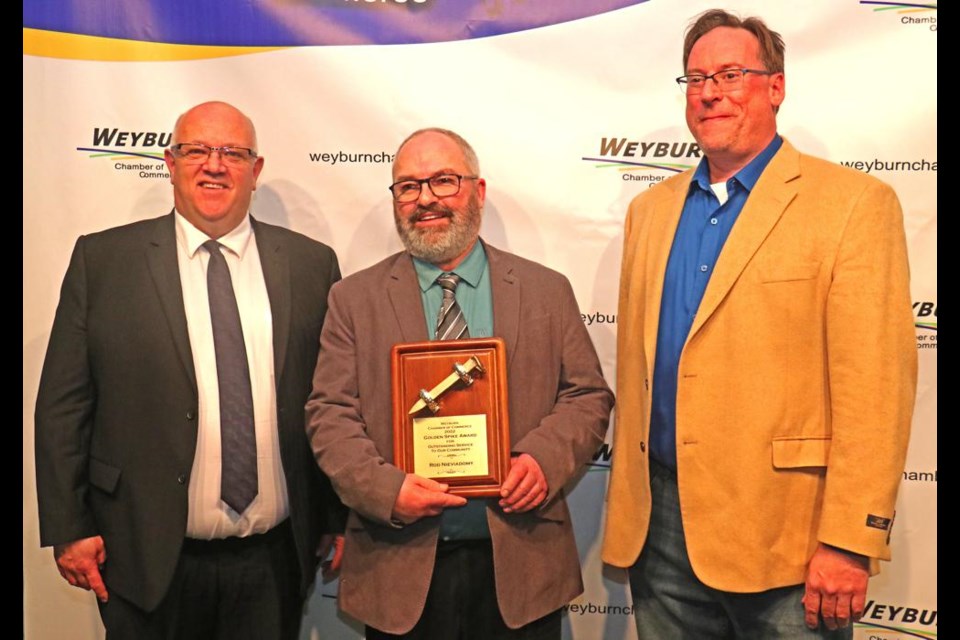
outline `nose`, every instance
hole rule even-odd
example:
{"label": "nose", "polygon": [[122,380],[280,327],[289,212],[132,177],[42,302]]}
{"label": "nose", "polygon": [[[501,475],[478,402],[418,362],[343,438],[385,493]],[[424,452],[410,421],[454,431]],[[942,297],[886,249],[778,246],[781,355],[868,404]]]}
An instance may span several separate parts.
{"label": "nose", "polygon": [[438,201],[438,199],[433,192],[428,182],[422,182],[420,185],[420,192],[417,201],[419,206],[425,206]]}
{"label": "nose", "polygon": [[706,102],[718,100],[724,95],[722,90],[720,89],[718,81],[713,77],[706,79],[703,85],[702,91],[699,97],[701,100]]}
{"label": "nose", "polygon": [[219,173],[223,171],[224,167],[219,150],[213,149],[210,153],[203,166],[204,170],[210,173]]}

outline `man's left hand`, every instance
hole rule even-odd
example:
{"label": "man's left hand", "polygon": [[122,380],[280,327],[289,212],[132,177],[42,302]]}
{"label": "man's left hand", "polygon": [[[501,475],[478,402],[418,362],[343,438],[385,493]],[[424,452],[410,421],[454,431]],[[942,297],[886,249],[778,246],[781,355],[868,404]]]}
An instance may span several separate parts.
{"label": "man's left hand", "polygon": [[866,592],[869,575],[869,560],[863,556],[820,543],[808,566],[803,602],[805,610],[805,622],[810,629],[818,628],[818,617],[822,617],[824,625],[830,630],[846,627],[860,619],[864,612]]}
{"label": "man's left hand", "polygon": [[540,466],[534,458],[528,454],[523,453],[511,459],[511,467],[506,479],[501,487],[501,496],[500,505],[506,513],[522,513],[533,509],[540,505],[547,496],[548,488],[545,476]]}
{"label": "man's left hand", "polygon": [[[336,577],[339,572],[341,564],[344,546],[344,535],[325,534],[321,537],[316,556],[321,559],[321,576],[324,581],[329,581]],[[327,559],[332,548],[333,554],[331,558]]]}

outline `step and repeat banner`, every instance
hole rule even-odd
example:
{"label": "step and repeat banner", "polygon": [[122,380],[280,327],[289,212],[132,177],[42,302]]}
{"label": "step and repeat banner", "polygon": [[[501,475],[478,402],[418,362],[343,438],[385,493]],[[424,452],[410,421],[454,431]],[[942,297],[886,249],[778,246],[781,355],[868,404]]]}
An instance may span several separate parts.
{"label": "step and repeat banner", "polygon": [[[475,146],[489,187],[482,234],[491,244],[548,265],[569,276],[610,384],[614,385],[617,290],[624,214],[631,197],[700,161],[700,153],[684,123],[684,97],[677,86],[684,29],[693,16],[719,3],[701,0],[226,0],[177,3],[158,0],[32,0],[23,4],[23,546],[24,632],[27,638],[100,638],[103,634],[92,594],[69,587],[57,573],[50,549],[39,549],[33,452],[33,404],[61,281],[77,235],[163,214],[172,207],[172,190],[162,157],[177,115],[198,102],[224,99],[253,118],[266,164],[251,208],[260,219],[290,227],[335,247],[346,275],[401,249],[391,217],[390,166],[398,143],[414,129],[435,125],[456,130]],[[893,534],[893,559],[871,583],[866,614],[855,635],[860,639],[932,638],[937,636],[937,4],[826,0],[799,3],[729,0],[723,8],[764,18],[786,41],[787,98],[778,115],[780,132],[801,150],[870,173],[892,184],[903,202],[910,257],[920,376],[912,439]],[[599,561],[600,534],[612,447],[607,443],[586,468],[570,494],[587,591],[567,607],[563,635],[577,640],[635,638],[625,575]],[[363,627],[336,612],[336,581],[317,584],[305,611],[302,638],[358,638]]]}

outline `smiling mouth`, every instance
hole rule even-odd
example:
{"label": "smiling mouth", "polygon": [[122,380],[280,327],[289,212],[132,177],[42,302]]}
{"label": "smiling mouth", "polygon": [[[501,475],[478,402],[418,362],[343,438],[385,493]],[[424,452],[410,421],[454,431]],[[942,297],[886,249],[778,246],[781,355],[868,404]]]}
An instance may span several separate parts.
{"label": "smiling mouth", "polygon": [[426,209],[419,209],[410,216],[409,221],[413,224],[420,222],[428,222],[453,217],[453,212],[445,209],[440,210]]}
{"label": "smiling mouth", "polygon": [[202,188],[207,189],[216,189],[220,190],[229,188],[225,185],[220,183],[206,182],[202,182],[198,185]]}

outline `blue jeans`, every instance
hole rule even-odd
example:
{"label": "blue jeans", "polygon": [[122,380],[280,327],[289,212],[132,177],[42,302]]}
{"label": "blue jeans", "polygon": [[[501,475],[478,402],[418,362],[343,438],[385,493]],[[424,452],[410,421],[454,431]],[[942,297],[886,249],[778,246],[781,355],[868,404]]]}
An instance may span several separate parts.
{"label": "blue jeans", "polygon": [[818,631],[806,627],[801,599],[804,593],[804,584],[747,594],[723,592],[707,586],[696,577],[688,558],[679,505],[679,496],[675,472],[667,467],[651,462],[651,491],[653,501],[649,533],[642,554],[629,572],[636,626],[640,640],[711,639],[798,639],[819,638],[846,640],[852,639],[852,626],[831,632],[822,626]]}

